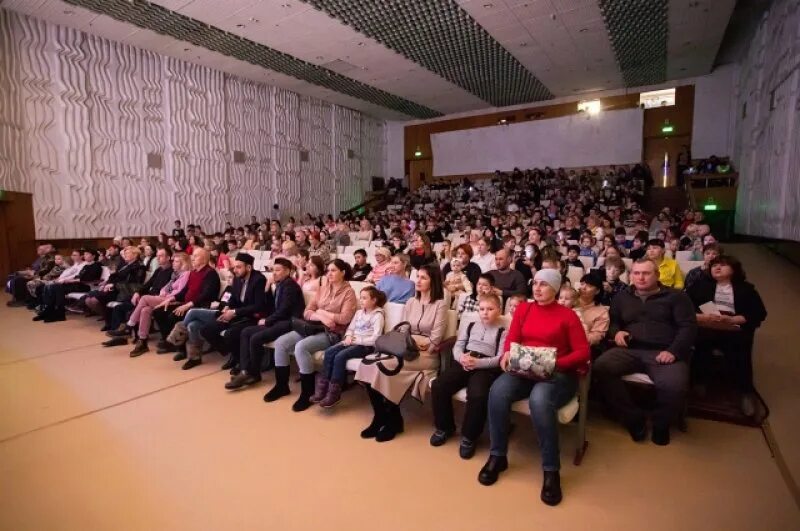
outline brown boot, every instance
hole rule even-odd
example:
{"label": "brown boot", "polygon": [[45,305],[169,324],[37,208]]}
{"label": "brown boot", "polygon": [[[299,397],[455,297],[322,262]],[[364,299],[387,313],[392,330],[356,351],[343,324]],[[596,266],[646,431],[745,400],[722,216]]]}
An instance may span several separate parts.
{"label": "brown boot", "polygon": [[148,345],[147,344],[147,340],[143,339],[137,339],[133,349],[130,353],[130,357],[137,357],[149,351]]}
{"label": "brown boot", "polygon": [[328,392],[329,386],[329,380],[325,377],[318,373],[316,380],[315,392],[309,399],[311,403],[318,403],[322,401],[326,396]]}
{"label": "brown boot", "polygon": [[342,392],[342,384],[334,381],[331,381],[329,385],[327,394],[323,400],[318,404],[324,408],[331,408],[340,401]]}

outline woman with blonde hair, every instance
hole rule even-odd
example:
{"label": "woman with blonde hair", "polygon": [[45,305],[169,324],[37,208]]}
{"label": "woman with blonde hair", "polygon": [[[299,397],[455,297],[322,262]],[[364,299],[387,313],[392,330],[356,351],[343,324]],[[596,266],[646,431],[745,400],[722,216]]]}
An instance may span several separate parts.
{"label": "woman with blonde hair", "polygon": [[152,313],[159,306],[165,303],[169,304],[185,286],[188,280],[191,264],[189,257],[186,253],[179,252],[172,255],[172,275],[170,281],[161,290],[158,295],[145,295],[140,297],[134,296],[131,302],[136,305],[127,323],[128,328],[132,329],[138,325],[135,347],[131,353],[131,357],[136,357],[148,351],[147,342],[152,321]]}
{"label": "woman with blonde hair", "polygon": [[[130,300],[133,294],[145,282],[146,270],[140,259],[141,253],[139,248],[131,245],[122,249],[121,254],[123,261],[122,265],[109,276],[108,280],[97,289],[88,293],[84,300],[85,306],[98,315],[105,315],[106,304],[113,301],[123,302]],[[111,325],[109,313],[106,324],[101,331],[108,331]]]}

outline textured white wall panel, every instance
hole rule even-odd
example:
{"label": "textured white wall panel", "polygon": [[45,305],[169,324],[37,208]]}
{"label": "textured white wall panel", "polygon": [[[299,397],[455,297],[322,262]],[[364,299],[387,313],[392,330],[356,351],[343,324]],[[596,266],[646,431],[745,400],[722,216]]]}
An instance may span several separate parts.
{"label": "textured white wall panel", "polygon": [[800,240],[800,120],[800,4],[791,0],[775,1],[763,20],[741,67],[737,106],[740,117],[734,159],[740,174],[740,178],[735,225],[737,232],[774,238]]}
{"label": "textured white wall panel", "polygon": [[[365,181],[382,173],[385,142],[382,123],[351,110],[157,54],[0,9],[0,188],[33,193],[37,238],[70,238],[152,234],[170,228],[175,218],[202,225],[206,230],[220,229],[226,219],[239,224],[254,216],[273,216],[272,204],[278,202],[282,217],[304,213],[334,213],[362,201]],[[162,156],[162,168],[148,168],[148,153]],[[234,149],[245,153],[245,163],[233,163]],[[309,162],[300,163],[300,150],[309,151]],[[354,159],[347,159],[348,148],[355,153]]]}

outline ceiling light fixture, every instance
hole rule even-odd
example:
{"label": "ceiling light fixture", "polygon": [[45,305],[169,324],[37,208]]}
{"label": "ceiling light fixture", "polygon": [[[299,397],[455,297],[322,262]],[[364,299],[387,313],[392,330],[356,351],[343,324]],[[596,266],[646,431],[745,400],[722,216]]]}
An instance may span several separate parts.
{"label": "ceiling light fixture", "polygon": [[491,3],[485,3],[487,4],[483,4],[483,8],[489,9],[495,6]]}
{"label": "ceiling light fixture", "polygon": [[591,116],[599,114],[602,109],[601,103],[599,99],[591,100],[580,101],[577,106],[578,112],[585,112]]}
{"label": "ceiling light fixture", "polygon": [[588,28],[582,28],[578,31],[581,33],[585,33],[588,32]]}
{"label": "ceiling light fixture", "polygon": [[254,17],[250,17],[249,20],[251,22],[255,23],[259,23],[260,21],[260,20]]}
{"label": "ceiling light fixture", "polygon": [[236,24],[236,27],[239,28],[244,28],[246,27],[245,24],[243,24],[239,23],[241,24]]}
{"label": "ceiling light fixture", "polygon": [[422,152],[419,146],[415,149],[414,156],[418,158],[422,156],[423,153]]}

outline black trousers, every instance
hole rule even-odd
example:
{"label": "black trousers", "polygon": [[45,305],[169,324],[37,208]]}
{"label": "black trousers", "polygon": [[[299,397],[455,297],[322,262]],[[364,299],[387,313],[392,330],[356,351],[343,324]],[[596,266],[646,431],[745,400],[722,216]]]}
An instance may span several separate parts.
{"label": "black trousers", "polygon": [[166,341],[167,338],[177,323],[183,320],[183,316],[176,316],[173,312],[177,306],[172,305],[166,308],[160,308],[152,312],[152,317],[158,327],[162,340]]}
{"label": "black trousers", "polygon": [[696,349],[692,362],[692,377],[695,382],[707,382],[711,374],[712,350],[717,349],[723,352],[727,364],[733,374],[735,384],[739,392],[748,393],[754,390],[753,379],[752,350],[754,335],[752,331],[725,331],[715,330],[699,327],[695,345]]}
{"label": "black trousers", "polygon": [[467,371],[458,362],[454,362],[433,381],[431,389],[435,428],[451,433],[456,430],[452,397],[462,388],[467,387],[467,399],[461,431],[463,437],[472,441],[476,441],[483,431],[487,415],[489,391],[493,382],[503,372],[498,368]]}
{"label": "black trousers", "polygon": [[689,368],[686,362],[678,360],[668,365],[659,364],[655,359],[660,351],[614,347],[600,355],[593,364],[593,371],[597,385],[607,405],[620,421],[626,424],[638,422],[644,419],[644,413],[632,400],[622,376],[635,373],[646,373],[655,384],[656,400],[656,407],[653,413],[653,423],[658,427],[667,427],[681,417],[686,399],[689,379]]}
{"label": "black trousers", "polygon": [[275,340],[284,334],[292,330],[291,321],[288,320],[284,321],[279,321],[270,326],[255,325],[243,329],[240,336],[239,365],[242,368],[250,375],[256,377],[260,377],[262,364],[266,351],[264,344]]}
{"label": "black trousers", "polygon": [[117,329],[121,325],[127,322],[128,318],[134,309],[134,305],[128,299],[127,301],[121,302],[112,308],[106,307],[106,312],[105,314],[107,327],[111,329]]}
{"label": "black trousers", "polygon": [[55,284],[55,283],[47,285],[44,290],[42,300],[45,306],[51,309],[63,309],[65,305],[65,298],[68,293],[79,292],[89,292],[91,288],[88,284],[84,284],[80,283]]}
{"label": "black trousers", "polygon": [[[205,340],[209,342],[213,349],[224,355],[230,354],[235,356],[234,361],[238,361],[240,349],[240,341],[243,330],[256,324],[255,319],[248,318],[240,320],[233,323],[225,323],[217,321],[208,324],[201,328],[200,333]],[[224,335],[220,334],[225,331]]]}
{"label": "black trousers", "polygon": [[[27,289],[27,282],[32,279],[18,275],[15,275],[12,280],[11,285],[11,292],[15,301],[20,302],[26,302],[30,295]],[[39,278],[38,276],[33,278]]]}

